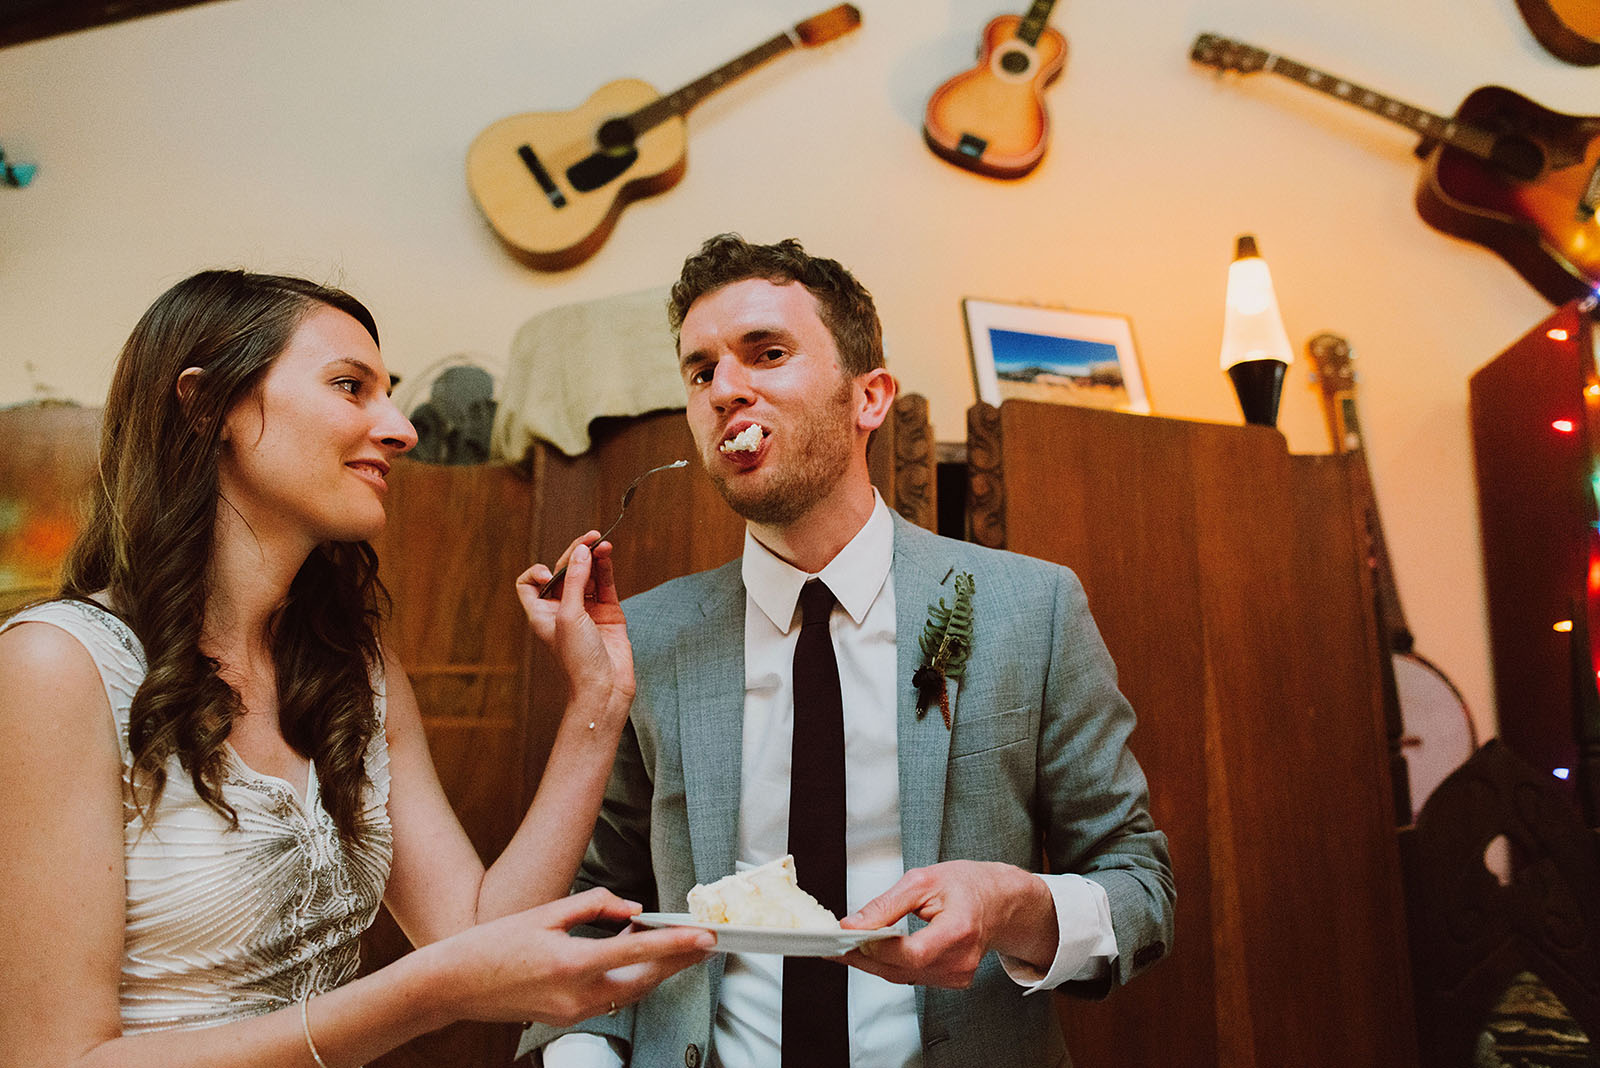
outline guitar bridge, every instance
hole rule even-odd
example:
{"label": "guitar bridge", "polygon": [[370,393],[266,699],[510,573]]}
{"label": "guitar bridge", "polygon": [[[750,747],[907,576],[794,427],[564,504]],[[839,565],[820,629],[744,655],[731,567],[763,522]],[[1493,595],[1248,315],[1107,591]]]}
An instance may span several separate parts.
{"label": "guitar bridge", "polygon": [[554,207],[559,208],[566,206],[567,200],[537,156],[530,144],[522,144],[516,152],[535,179],[547,198]]}
{"label": "guitar bridge", "polygon": [[987,147],[987,140],[968,133],[963,133],[957,145],[957,151],[962,155],[975,159],[980,158]]}

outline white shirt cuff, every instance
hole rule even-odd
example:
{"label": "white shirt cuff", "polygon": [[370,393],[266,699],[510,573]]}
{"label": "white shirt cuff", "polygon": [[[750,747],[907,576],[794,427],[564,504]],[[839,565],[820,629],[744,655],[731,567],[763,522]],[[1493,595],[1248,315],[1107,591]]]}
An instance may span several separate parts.
{"label": "white shirt cuff", "polygon": [[1118,955],[1107,895],[1100,883],[1066,872],[1057,875],[1038,874],[1050,890],[1054,901],[1059,934],[1057,953],[1048,971],[1042,971],[1033,964],[1001,954],[1000,960],[1008,975],[1028,993],[1051,989],[1065,982],[1101,979],[1108,975]]}
{"label": "white shirt cuff", "polygon": [[542,1054],[544,1068],[624,1068],[625,1058],[622,1052],[622,1043],[613,1037],[598,1034],[573,1032],[556,1038],[544,1047]]}

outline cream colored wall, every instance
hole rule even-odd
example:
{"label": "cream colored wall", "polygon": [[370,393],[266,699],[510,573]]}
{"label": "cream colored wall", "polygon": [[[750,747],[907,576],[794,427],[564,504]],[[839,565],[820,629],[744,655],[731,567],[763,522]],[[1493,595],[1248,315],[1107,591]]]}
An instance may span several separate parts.
{"label": "cream colored wall", "polygon": [[[863,0],[864,28],[828,48],[784,57],[707,100],[690,115],[689,173],[674,191],[630,207],[601,253],[568,273],[536,274],[506,257],[476,213],[463,184],[463,152],[476,131],[510,113],[575,106],[604,80],[637,75],[666,90],[694,78],[825,5],[823,0],[523,0],[230,0],[0,51],[0,146],[41,169],[32,188],[0,191],[0,405],[47,394],[98,403],[117,347],[143,308],[165,286],[203,265],[241,265],[344,281],[379,314],[389,364],[403,375],[458,353],[501,365],[516,327],[549,306],[662,284],[704,235],[732,228],[761,241],[792,235],[850,265],[877,295],[902,386],[929,396],[939,438],[959,440],[973,395],[959,304],[965,295],[1128,313],[1157,414],[1237,422],[1237,402],[1216,364],[1225,271],[1235,233],[1254,231],[1272,267],[1292,340],[1332,329],[1353,341],[1374,474],[1404,601],[1419,645],[1458,682],[1486,733],[1493,716],[1466,395],[1467,376],[1544,316],[1549,306],[1492,254],[1426,229],[1410,206],[1416,168],[1407,131],[1271,76],[1220,82],[1187,60],[1190,41],[1202,29],[1233,35],[1436,111],[1450,112],[1475,85],[1504,83],[1559,111],[1600,112],[1600,74],[1549,59],[1524,30],[1512,0],[1301,0],[1064,0],[1052,20],[1071,41],[1066,70],[1049,94],[1055,141],[1040,171],[1016,185],[978,179],[932,158],[918,137],[922,103],[939,80],[967,66],[994,0]],[[1279,423],[1294,452],[1327,451],[1328,439],[1303,360],[1291,368]]]}

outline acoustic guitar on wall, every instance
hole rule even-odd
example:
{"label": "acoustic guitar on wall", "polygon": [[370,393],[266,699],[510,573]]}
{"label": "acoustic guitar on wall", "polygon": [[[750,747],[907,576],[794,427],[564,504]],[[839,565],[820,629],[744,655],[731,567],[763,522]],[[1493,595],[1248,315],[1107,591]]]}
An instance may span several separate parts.
{"label": "acoustic guitar on wall", "polygon": [[1416,154],[1425,162],[1415,196],[1417,211],[1431,227],[1493,250],[1553,304],[1584,297],[1600,284],[1600,117],[1555,113],[1511,90],[1497,86],[1480,87],[1469,94],[1451,118],[1438,115],[1261,49],[1211,34],[1200,34],[1191,49],[1191,59],[1219,70],[1241,72],[1271,71],[1406,127],[1423,136]]}
{"label": "acoustic guitar on wall", "polygon": [[1517,0],[1517,5],[1528,27],[1540,44],[1551,54],[1567,63],[1583,66],[1600,66],[1600,0]]}
{"label": "acoustic guitar on wall", "polygon": [[1414,639],[1406,622],[1382,530],[1356,403],[1356,381],[1350,344],[1338,335],[1323,332],[1307,342],[1335,454],[1355,454],[1359,462],[1351,467],[1352,499],[1358,536],[1362,538],[1390,661],[1402,725],[1401,748],[1409,779],[1413,821],[1434,789],[1477,749],[1476,733],[1467,707],[1457,688],[1435,664],[1414,651]]}
{"label": "acoustic guitar on wall", "polygon": [[860,11],[846,2],[814,16],[665,96],[640,79],[609,81],[575,109],[521,114],[495,122],[476,137],[467,154],[467,182],[475,202],[497,235],[520,259],[541,270],[560,270],[579,264],[602,246],[627,202],[671,188],[685,171],[687,140],[685,116],[696,103],[739,76],[792,49],[826,44],[861,25]]}
{"label": "acoustic guitar on wall", "polygon": [[1023,177],[1036,167],[1044,155],[1049,136],[1049,121],[1043,98],[1043,89],[1060,74],[1068,47],[1063,35],[1045,25],[1055,0],[1036,0],[1025,16],[1003,15],[990,20],[983,34],[976,66],[945,81],[931,96],[926,106],[923,131],[926,143],[938,156],[966,169],[995,178],[1013,179]]}

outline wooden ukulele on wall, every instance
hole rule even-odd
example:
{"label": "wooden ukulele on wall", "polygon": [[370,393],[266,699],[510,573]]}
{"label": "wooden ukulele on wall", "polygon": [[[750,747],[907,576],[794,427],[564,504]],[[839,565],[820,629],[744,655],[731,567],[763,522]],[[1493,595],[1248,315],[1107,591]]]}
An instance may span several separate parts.
{"label": "wooden ukulele on wall", "polygon": [[1414,639],[1406,623],[1383,534],[1356,406],[1356,383],[1350,346],[1344,338],[1325,332],[1307,342],[1336,454],[1354,453],[1360,462],[1352,466],[1352,502],[1357,514],[1358,535],[1364,540],[1394,682],[1402,724],[1401,749],[1407,765],[1413,821],[1434,788],[1478,748],[1470,713],[1456,686],[1430,661],[1414,651]]}
{"label": "wooden ukulele on wall", "polygon": [[1045,25],[1055,0],[1036,0],[1025,16],[1004,15],[991,20],[984,31],[977,65],[949,79],[932,94],[926,107],[923,131],[927,144],[937,155],[959,166],[994,178],[1021,178],[1036,167],[1044,155],[1050,133],[1042,90],[1060,74],[1068,45],[1063,35]]}
{"label": "wooden ukulele on wall", "polygon": [[600,249],[627,202],[671,188],[685,173],[687,140],[685,114],[702,99],[744,73],[789,50],[826,44],[861,24],[860,11],[846,2],[812,17],[673,92],[663,96],[642,80],[624,79],[606,83],[576,109],[522,114],[497,121],[477,136],[467,152],[467,178],[471,194],[494,231],[517,256],[538,269],[557,270],[575,266]]}
{"label": "wooden ukulele on wall", "polygon": [[1581,298],[1600,284],[1600,117],[1567,115],[1551,111],[1511,90],[1497,86],[1480,87],[1468,95],[1452,118],[1443,117],[1264,50],[1211,34],[1201,34],[1191,48],[1191,59],[1220,70],[1242,72],[1270,71],[1410,128],[1424,137],[1416,152],[1425,161],[1415,198],[1418,212],[1431,227],[1492,249],[1553,304]]}

